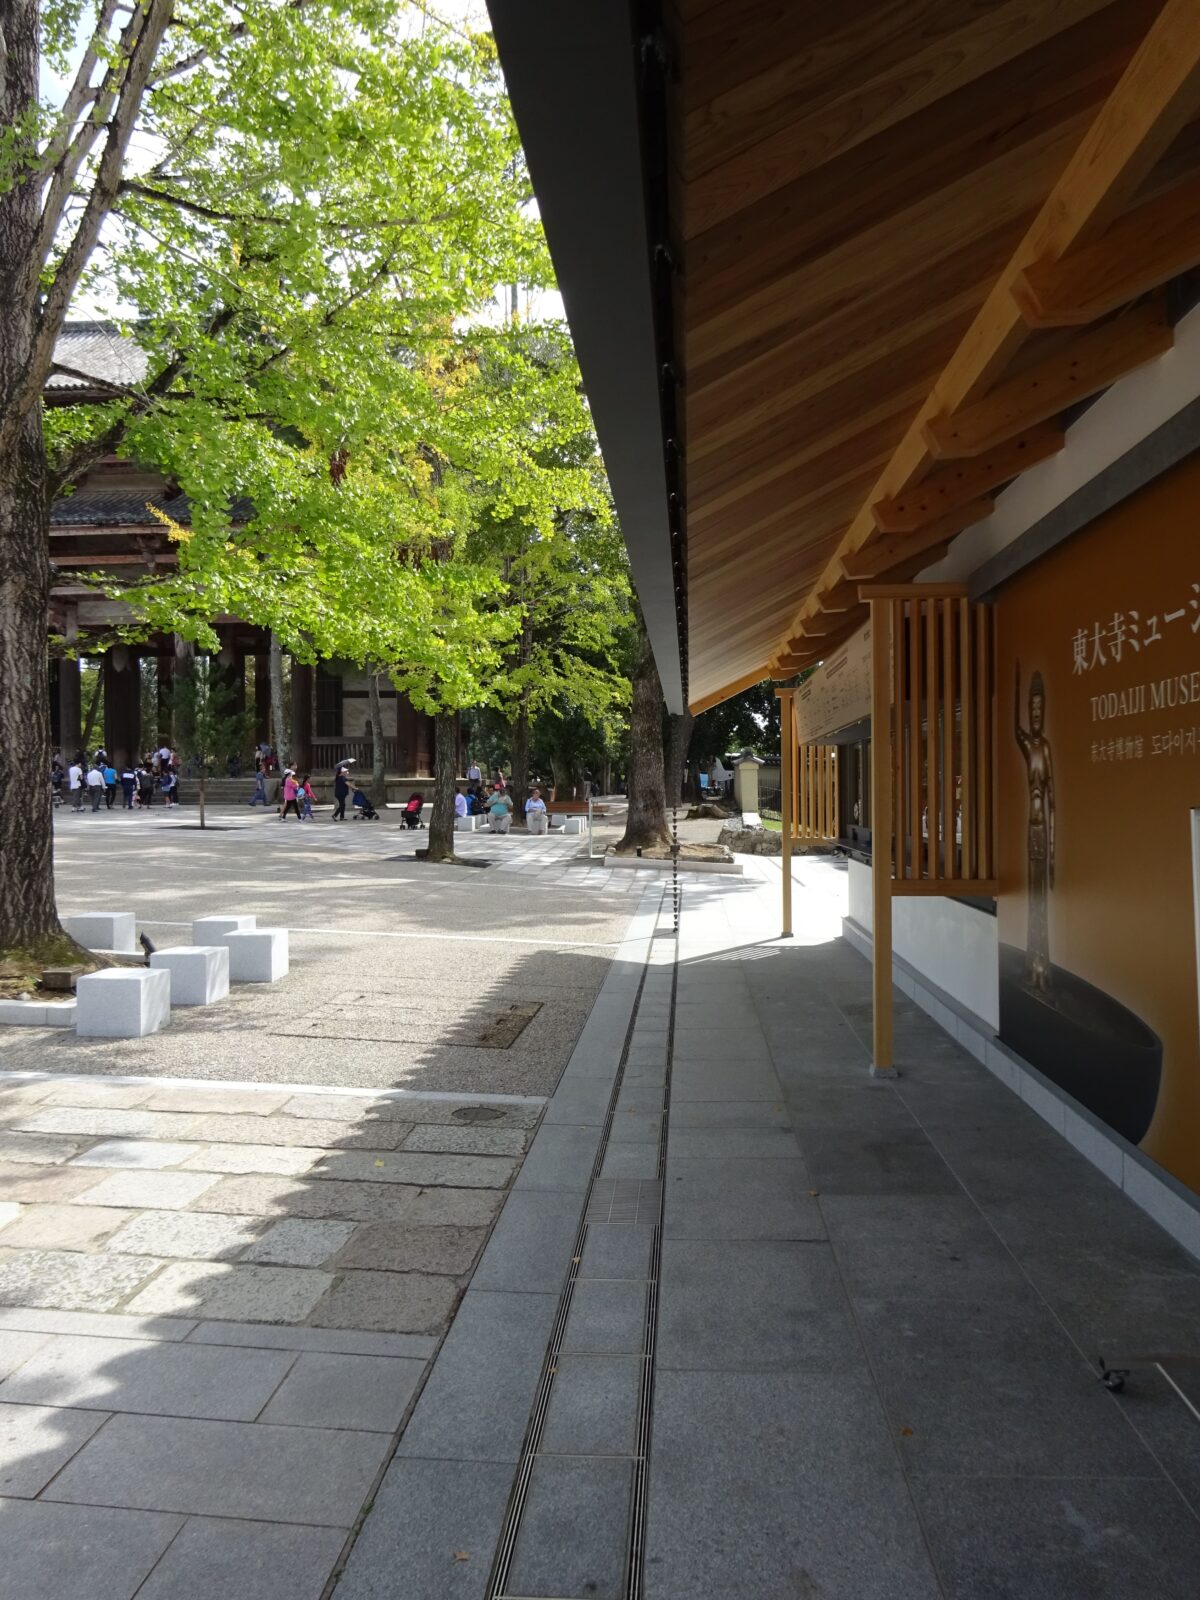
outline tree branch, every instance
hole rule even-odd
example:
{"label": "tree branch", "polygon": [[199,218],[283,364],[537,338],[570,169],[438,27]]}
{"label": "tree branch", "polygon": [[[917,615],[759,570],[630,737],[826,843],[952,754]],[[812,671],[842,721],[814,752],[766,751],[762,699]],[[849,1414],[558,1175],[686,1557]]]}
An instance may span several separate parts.
{"label": "tree branch", "polygon": [[[219,58],[229,46],[248,36],[250,32],[249,24],[244,21],[233,27],[217,47],[202,47],[168,66],[151,78],[149,86],[153,91],[161,85],[187,73],[211,59]],[[301,10],[314,0],[289,0],[288,10]]]}
{"label": "tree branch", "polygon": [[56,168],[70,146],[73,129],[87,106],[95,99],[98,89],[90,82],[99,58],[98,42],[105,39],[118,10],[119,0],[105,0],[91,38],[82,57],[70,90],[61,109],[57,126],[43,154],[42,169],[46,174]]}

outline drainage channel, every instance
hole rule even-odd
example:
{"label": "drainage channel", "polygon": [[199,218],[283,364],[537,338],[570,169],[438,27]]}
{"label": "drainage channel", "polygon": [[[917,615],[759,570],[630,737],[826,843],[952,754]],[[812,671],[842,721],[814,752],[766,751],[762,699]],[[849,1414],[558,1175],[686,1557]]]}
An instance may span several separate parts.
{"label": "drainage channel", "polygon": [[[488,1600],[529,1600],[531,1593],[556,1595],[556,1600],[586,1600],[600,1594],[640,1600],[643,1592],[648,1464],[651,1434],[671,1058],[674,1031],[677,949],[669,964],[647,964],[641,978],[591,1176],[568,1277],[559,1302],[516,1477],[489,1580]],[[626,1504],[626,1531],[620,1574],[603,1562],[585,1574],[557,1567],[554,1555],[528,1548],[541,1533],[542,1519],[531,1516],[537,1463],[555,1459],[543,1453],[543,1438],[568,1340],[568,1331],[581,1284],[588,1283],[584,1260],[592,1230],[615,1227],[650,1229],[641,1327],[620,1351],[594,1352],[636,1357],[641,1363],[631,1430],[634,1440]],[[625,1112],[648,1119],[659,1114],[658,1141],[644,1144],[645,1176],[603,1176],[607,1156],[628,1146],[614,1136],[614,1125]],[[677,932],[678,899],[675,893],[660,906],[659,922],[669,915]],[[579,1509],[594,1516],[595,1506]],[[537,1574],[536,1585],[525,1581]]]}

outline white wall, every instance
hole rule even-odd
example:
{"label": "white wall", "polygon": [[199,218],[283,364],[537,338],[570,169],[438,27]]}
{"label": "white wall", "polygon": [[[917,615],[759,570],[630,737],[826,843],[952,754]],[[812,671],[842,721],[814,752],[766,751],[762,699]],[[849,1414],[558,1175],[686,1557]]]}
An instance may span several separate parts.
{"label": "white wall", "polygon": [[[997,918],[986,913],[946,897],[902,896],[893,899],[893,952],[995,1031],[999,1025]],[[849,863],[849,918],[867,933],[873,933],[871,868],[852,859]]]}

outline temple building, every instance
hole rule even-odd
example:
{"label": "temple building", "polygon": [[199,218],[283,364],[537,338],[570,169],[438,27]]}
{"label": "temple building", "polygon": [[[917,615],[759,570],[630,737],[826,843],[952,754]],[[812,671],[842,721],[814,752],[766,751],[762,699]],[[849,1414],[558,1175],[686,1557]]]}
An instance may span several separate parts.
{"label": "temple building", "polygon": [[[90,743],[103,744],[118,764],[133,760],[171,734],[171,690],[177,655],[191,648],[171,635],[152,634],[135,644],[112,642],[112,630],[130,615],[125,605],[96,591],[83,577],[132,578],[175,566],[178,557],[165,525],[153,514],[152,506],[180,525],[189,523],[188,505],[178,486],[128,460],[110,456],[97,462],[50,510],[50,550],[52,573],[49,625],[78,655],[56,657],[51,664],[51,719],[54,745],[68,755],[80,748],[88,714],[82,703],[79,657],[100,660],[104,717]],[[323,662],[310,666],[292,662],[289,672],[291,755],[298,766],[321,773],[350,756],[368,766],[373,754],[366,674],[349,663]],[[48,406],[101,402],[112,385],[135,383],[146,374],[144,353],[108,323],[68,323],[60,340],[45,399]],[[269,633],[228,615],[211,618],[222,644],[217,659],[238,707],[252,711],[254,741],[270,742]],[[386,771],[396,778],[428,776],[433,770],[433,721],[385,682],[381,687]],[[149,725],[148,707],[157,706],[155,725]]]}

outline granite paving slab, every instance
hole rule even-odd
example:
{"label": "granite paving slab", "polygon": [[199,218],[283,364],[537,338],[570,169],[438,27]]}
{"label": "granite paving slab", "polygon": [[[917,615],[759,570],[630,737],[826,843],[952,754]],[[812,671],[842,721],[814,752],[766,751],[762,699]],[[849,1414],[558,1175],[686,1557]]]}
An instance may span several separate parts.
{"label": "granite paving slab", "polygon": [[301,1355],[260,1416],[263,1422],[323,1428],[343,1428],[394,1433],[425,1371],[425,1361],[313,1352]]}
{"label": "granite paving slab", "polygon": [[[179,1516],[109,1508],[0,1499],[0,1527],[3,1531],[4,1559],[0,1572],[1,1600],[128,1600],[179,1531],[183,1519]],[[80,1561],[80,1551],[87,1551],[87,1561]]]}
{"label": "granite paving slab", "polygon": [[97,1180],[96,1171],[66,1167],[42,1167],[4,1163],[0,1167],[0,1200],[27,1203],[45,1203],[70,1200],[83,1191],[94,1186]]}
{"label": "granite paving slab", "polygon": [[[412,1186],[329,1180],[320,1183],[298,1184],[295,1179],[278,1176],[236,1176],[218,1179],[204,1194],[203,1210],[275,1218],[285,1217],[341,1219],[351,1221],[402,1220],[414,1217],[421,1191]],[[439,1191],[439,1195],[461,1194],[468,1191]],[[454,1210],[453,1202],[448,1202],[447,1209]],[[459,1221],[455,1215],[446,1220]]]}
{"label": "granite paving slab", "polygon": [[413,1457],[517,1463],[558,1300],[557,1294],[511,1293],[468,1289],[398,1447],[401,1455]]}
{"label": "granite paving slab", "polygon": [[169,1171],[145,1171],[141,1172],[118,1172],[98,1182],[73,1203],[82,1203],[92,1206],[111,1206],[135,1209],[181,1209],[193,1203],[219,1180],[210,1175]]}
{"label": "granite paving slab", "polygon": [[511,1192],[493,1230],[471,1283],[478,1289],[513,1290],[558,1294],[564,1285],[574,1240],[579,1228],[580,1199],[568,1198],[557,1192],[534,1191],[524,1192],[518,1189]]}
{"label": "granite paving slab", "polygon": [[210,1262],[177,1261],[169,1265],[128,1304],[131,1313],[147,1315],[175,1315],[282,1323],[304,1322],[333,1281],[328,1273],[309,1269]]}
{"label": "granite paving slab", "polygon": [[915,1476],[913,1494],[950,1600],[1063,1600],[1067,1596],[1090,1600],[1194,1600],[1200,1563],[1200,1522],[1190,1515],[1164,1480],[1053,1477],[1047,1478]]}
{"label": "granite paving slab", "polygon": [[0,1263],[0,1306],[20,1306],[105,1311],[115,1308],[164,1264],[154,1257],[107,1254],[87,1254],[55,1250],[27,1249],[13,1252],[10,1258]]}
{"label": "granite paving slab", "polygon": [[300,1176],[309,1172],[325,1152],[317,1147],[245,1144],[209,1144],[188,1146],[189,1154],[180,1164],[182,1170],[227,1174],[250,1174]]}
{"label": "granite paving slab", "polygon": [[313,1169],[312,1177],[436,1186],[502,1189],[509,1183],[517,1169],[517,1162],[506,1157],[409,1152],[337,1151],[327,1152]]}
{"label": "granite paving slab", "polygon": [[470,1460],[408,1459],[397,1455],[388,1468],[373,1507],[352,1550],[337,1589],[338,1600],[396,1600],[396,1573],[404,1573],[411,1596],[442,1600],[485,1600],[488,1573],[510,1489],[513,1472],[512,1464]]}
{"label": "granite paving slab", "polygon": [[314,1326],[397,1332],[438,1334],[450,1319],[461,1292],[456,1279],[427,1273],[356,1270],[340,1273],[324,1299],[313,1309],[310,1319]]}
{"label": "granite paving slab", "polygon": [[518,1157],[524,1153],[528,1142],[528,1134],[524,1129],[509,1127],[444,1125],[436,1123],[422,1123],[414,1127],[404,1140],[402,1150],[436,1153]]}
{"label": "granite paving slab", "polygon": [[249,1349],[227,1350],[212,1346],[65,1335],[54,1338],[0,1385],[0,1402],[78,1408],[90,1411],[141,1413],[175,1416],[252,1421],[264,1407],[296,1358],[290,1353]]}
{"label": "granite paving slab", "polygon": [[123,1169],[160,1169],[175,1167],[195,1151],[189,1143],[130,1139],[110,1139],[98,1142],[74,1158],[72,1165],[83,1167],[99,1167]]}
{"label": "granite paving slab", "polygon": [[589,1222],[578,1272],[579,1279],[646,1279],[650,1273],[654,1233],[653,1226],[647,1223],[629,1224],[598,1222]]}
{"label": "granite paving slab", "polygon": [[332,1264],[339,1270],[347,1268],[376,1269],[385,1271],[441,1273],[457,1277],[469,1272],[487,1235],[486,1228],[408,1226],[402,1223],[359,1224]]}
{"label": "granite paving slab", "polygon": [[633,1456],[637,1446],[639,1414],[638,1401],[646,1360],[640,1357],[571,1355],[559,1355],[539,1444],[540,1452],[576,1456]]}
{"label": "granite paving slab", "polygon": [[681,1157],[668,1155],[666,1175],[664,1235],[669,1238],[716,1239],[824,1239],[826,1226],[805,1167],[798,1156],[790,1161],[732,1157]]}
{"label": "granite paving slab", "polygon": [[[107,1414],[29,1404],[6,1404],[0,1396],[0,1495],[27,1498],[34,1498],[54,1476],[105,1422]],[[5,1559],[8,1552],[8,1538],[4,1535]]]}
{"label": "granite paving slab", "polygon": [[189,1518],[138,1593],[137,1600],[320,1600],[327,1578],[342,1548],[343,1536],[340,1530],[200,1517]]}
{"label": "granite paving slab", "polygon": [[621,1459],[541,1456],[534,1461],[506,1588],[508,1594],[524,1596],[585,1596],[592,1600],[624,1600],[632,1462]]}
{"label": "granite paving slab", "polygon": [[628,1280],[578,1281],[574,1287],[561,1346],[563,1353],[594,1354],[640,1354],[645,1349],[647,1288],[645,1283]]}
{"label": "granite paving slab", "polygon": [[50,1335],[18,1330],[0,1330],[0,1382],[21,1367],[28,1359],[45,1345]]}
{"label": "granite paving slab", "polygon": [[346,1430],[306,1429],[263,1424],[117,1415],[75,1457],[53,1483],[51,1498],[64,1503],[122,1505],[131,1508],[347,1528],[356,1516],[390,1443],[386,1435]]}
{"label": "granite paving slab", "polygon": [[57,1165],[68,1161],[82,1149],[84,1141],[77,1139],[21,1133],[16,1133],[9,1135],[0,1135],[0,1161],[21,1164]]}
{"label": "granite paving slab", "polygon": [[329,1261],[355,1234],[355,1223],[330,1220],[286,1219],[273,1223],[240,1253],[240,1261],[303,1267],[319,1267]]}
{"label": "granite paving slab", "polygon": [[0,1237],[0,1244],[33,1248],[87,1250],[104,1240],[136,1214],[128,1209],[52,1203],[27,1205],[19,1219],[6,1227]]}
{"label": "granite paving slab", "polygon": [[130,1220],[105,1242],[104,1249],[120,1253],[200,1260],[235,1259],[245,1247],[256,1239],[262,1225],[249,1219],[221,1214],[200,1212],[146,1211]]}

